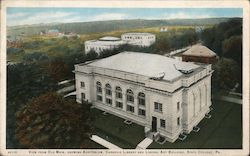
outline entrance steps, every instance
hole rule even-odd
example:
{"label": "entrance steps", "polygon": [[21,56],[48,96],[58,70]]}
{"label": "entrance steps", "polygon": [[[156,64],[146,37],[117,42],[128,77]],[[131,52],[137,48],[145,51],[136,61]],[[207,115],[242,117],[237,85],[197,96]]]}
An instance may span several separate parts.
{"label": "entrance steps", "polygon": [[140,142],[137,146],[136,149],[145,149],[154,141],[150,138],[146,138]]}

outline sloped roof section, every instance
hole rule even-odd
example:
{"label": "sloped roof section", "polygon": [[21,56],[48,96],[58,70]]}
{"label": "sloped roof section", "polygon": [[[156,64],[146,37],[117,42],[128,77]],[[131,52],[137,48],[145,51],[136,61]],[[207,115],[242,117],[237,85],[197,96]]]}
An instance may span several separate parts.
{"label": "sloped roof section", "polygon": [[106,36],[101,38],[98,40],[107,41],[115,41],[120,40],[120,38],[111,36]]}
{"label": "sloped roof section", "polygon": [[202,44],[198,44],[191,47],[191,48],[182,54],[183,55],[195,56],[206,57],[212,57],[216,56],[216,53],[211,50],[205,46],[201,45]]}
{"label": "sloped roof section", "polygon": [[166,80],[171,81],[183,75],[183,73],[179,71],[182,70],[194,70],[200,67],[200,66],[190,62],[183,62],[178,60],[155,54],[150,54],[134,52],[124,52],[117,54],[110,57],[95,61],[89,64],[88,65],[96,67],[100,67],[110,69],[122,71],[149,77],[154,77],[160,74],[160,73],[164,73],[163,76],[162,80]]}

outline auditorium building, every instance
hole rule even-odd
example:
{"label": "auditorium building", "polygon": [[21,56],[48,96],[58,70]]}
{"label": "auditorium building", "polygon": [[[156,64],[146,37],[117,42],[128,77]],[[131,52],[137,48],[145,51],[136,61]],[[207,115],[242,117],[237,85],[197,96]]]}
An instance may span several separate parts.
{"label": "auditorium building", "polygon": [[170,58],[161,55],[132,52],[123,52],[118,54],[105,58],[75,65],[75,80],[77,96],[75,100],[79,103],[85,100],[92,103],[94,107],[109,113],[143,126],[146,136],[154,139],[160,136],[165,138],[168,142],[175,142],[183,132],[190,133],[193,129],[205,116],[210,111],[211,101],[211,82],[212,70],[210,64],[200,64],[189,62],[184,62]]}

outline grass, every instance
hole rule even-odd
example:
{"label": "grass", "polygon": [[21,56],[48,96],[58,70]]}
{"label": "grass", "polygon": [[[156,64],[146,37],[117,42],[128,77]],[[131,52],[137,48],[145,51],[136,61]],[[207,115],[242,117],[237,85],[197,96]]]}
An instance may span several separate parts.
{"label": "grass", "polygon": [[[238,149],[242,148],[242,107],[240,104],[236,104],[222,101],[213,101],[212,107],[215,109],[211,111],[212,118],[208,119],[204,118],[197,126],[201,128],[199,132],[191,132],[188,136],[184,141],[177,140],[177,141],[173,143],[167,142],[162,145],[154,142],[147,148],[150,149]],[[144,128],[134,123],[131,125],[127,125],[122,122],[125,120],[110,114],[106,115],[106,116],[102,114],[102,111],[96,109],[92,109],[92,113],[95,117],[95,120],[94,124],[96,128],[96,134],[105,139],[118,146],[122,148],[129,149],[134,149],[140,141],[144,140]]]}
{"label": "grass", "polygon": [[183,141],[178,140],[174,143],[165,142],[167,143],[161,145],[157,143],[153,142],[148,148],[157,149],[212,149],[210,148],[217,149],[238,149],[242,148],[242,120],[241,109],[242,109],[241,105],[226,102],[218,101],[214,101],[212,106],[214,109],[210,114],[213,116],[209,119],[203,119],[198,126],[201,128],[198,133],[192,132],[188,135],[187,139]]}
{"label": "grass", "polygon": [[96,132],[95,133],[101,137],[122,148],[128,149],[129,148],[135,148],[139,142],[140,142],[145,138],[144,133],[144,127],[138,125],[134,123],[130,124],[132,125],[127,125],[123,123],[124,119],[115,116],[110,114],[106,115],[102,115],[102,111],[96,109],[92,109],[92,115],[93,113],[95,117],[95,121],[94,124],[96,128]]}

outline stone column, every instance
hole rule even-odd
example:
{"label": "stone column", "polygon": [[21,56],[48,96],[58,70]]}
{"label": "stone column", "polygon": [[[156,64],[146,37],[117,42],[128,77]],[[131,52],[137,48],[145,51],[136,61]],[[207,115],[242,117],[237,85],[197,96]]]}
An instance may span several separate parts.
{"label": "stone column", "polygon": [[127,100],[126,99],[126,93],[124,94],[123,92],[122,94],[123,98],[122,96],[123,100],[122,98],[123,104],[123,110],[126,111],[127,102],[126,104]]}

